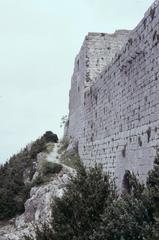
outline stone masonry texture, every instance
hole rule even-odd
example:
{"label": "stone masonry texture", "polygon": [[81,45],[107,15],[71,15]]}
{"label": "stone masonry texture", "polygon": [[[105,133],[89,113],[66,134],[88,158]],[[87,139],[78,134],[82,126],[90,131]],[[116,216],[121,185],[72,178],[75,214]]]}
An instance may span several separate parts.
{"label": "stone masonry texture", "polygon": [[140,180],[144,182],[148,172],[153,166],[154,158],[156,154],[156,147],[159,146],[159,0],[157,0],[148,10],[141,21],[133,31],[121,30],[117,31],[113,34],[101,33],[89,33],[86,37],[80,51],[75,60],[75,65],[71,83],[69,110],[69,118],[65,135],[73,142],[78,143],[79,154],[82,160],[87,167],[92,166],[96,163],[102,163],[104,171],[116,177],[118,188],[122,187],[123,178],[126,170],[132,171],[139,175]]}

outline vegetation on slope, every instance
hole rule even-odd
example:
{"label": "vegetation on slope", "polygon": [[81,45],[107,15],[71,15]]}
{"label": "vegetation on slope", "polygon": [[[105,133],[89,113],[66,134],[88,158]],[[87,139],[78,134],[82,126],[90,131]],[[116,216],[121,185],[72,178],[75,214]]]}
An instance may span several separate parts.
{"label": "vegetation on slope", "polygon": [[37,154],[41,152],[48,152],[48,147],[47,143],[52,142],[57,142],[58,140],[57,135],[53,134],[52,132],[48,131],[42,137],[38,139],[29,146],[28,146],[18,154],[11,157],[10,160],[3,165],[0,166],[0,220],[6,220],[11,218],[17,215],[17,214],[21,214],[24,210],[24,202],[28,199],[31,186],[31,181],[34,174],[36,170]]}
{"label": "vegetation on slope", "polygon": [[42,229],[37,227],[36,232],[36,240],[115,240],[159,240],[159,156],[158,154],[155,160],[154,169],[149,174],[146,186],[140,184],[134,174],[128,174],[129,189],[119,196],[117,192],[114,184],[107,175],[102,172],[102,168],[100,166],[96,166],[87,171],[82,165],[78,168],[77,175],[73,178],[71,180],[62,198],[58,198],[55,200],[55,204],[52,208],[52,217],[51,227],[43,226]]}
{"label": "vegetation on slope", "polygon": [[54,174],[58,174],[62,169],[63,168],[61,164],[53,162],[49,162],[45,159],[44,159],[38,163],[38,168],[37,166],[38,170],[38,176],[36,176],[36,177],[32,182],[32,187],[34,186],[38,186],[46,184],[51,180],[54,175]]}
{"label": "vegetation on slope", "polygon": [[77,145],[76,148],[73,148],[71,153],[72,154],[68,153],[69,140],[66,138],[64,138],[60,143],[60,147],[58,151],[58,152],[60,156],[60,160],[59,158],[60,163],[61,163],[68,166],[72,168],[78,169],[78,168],[80,164],[80,158],[78,153],[78,149]]}

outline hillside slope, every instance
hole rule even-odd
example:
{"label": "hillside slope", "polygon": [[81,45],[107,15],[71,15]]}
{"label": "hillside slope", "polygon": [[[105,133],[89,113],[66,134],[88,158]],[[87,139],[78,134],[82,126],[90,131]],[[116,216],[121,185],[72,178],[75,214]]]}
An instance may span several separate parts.
{"label": "hillside slope", "polygon": [[49,153],[53,148],[53,144],[58,142],[58,138],[57,135],[52,133],[53,132],[48,131],[40,138],[28,145],[19,153],[11,157],[10,160],[3,165],[0,166],[0,220],[7,220],[15,216],[24,212],[24,202],[28,199],[30,190],[31,189],[33,177],[36,171],[36,168],[39,156],[41,152],[45,153]]}

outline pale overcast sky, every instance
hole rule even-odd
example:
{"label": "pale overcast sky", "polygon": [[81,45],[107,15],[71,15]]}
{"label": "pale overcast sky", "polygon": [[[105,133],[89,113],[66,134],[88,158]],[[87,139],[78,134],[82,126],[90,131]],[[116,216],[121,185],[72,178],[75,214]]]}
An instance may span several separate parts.
{"label": "pale overcast sky", "polygon": [[79,50],[85,36],[89,32],[113,32],[117,29],[133,29],[141,19],[147,9],[153,2],[153,0],[55,0],[0,0],[0,101],[0,134],[1,138],[0,143],[0,162],[6,161],[12,154],[16,153],[28,143],[41,135],[47,130],[51,130],[61,136],[63,131],[60,128],[60,118],[64,115],[68,113],[68,101],[69,91],[74,64],[74,59]]}

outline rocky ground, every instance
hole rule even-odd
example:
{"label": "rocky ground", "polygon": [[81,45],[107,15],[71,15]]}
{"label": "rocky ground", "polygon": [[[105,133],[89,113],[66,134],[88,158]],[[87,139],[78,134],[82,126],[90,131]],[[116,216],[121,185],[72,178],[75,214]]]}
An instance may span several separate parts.
{"label": "rocky ground", "polygon": [[[16,218],[9,221],[5,223],[0,223],[0,240],[23,240],[25,235],[30,235],[34,236],[34,226],[44,222],[49,221],[51,214],[51,206],[53,203],[55,197],[62,197],[65,187],[69,180],[71,176],[75,174],[75,170],[62,164],[62,170],[57,174],[55,174],[50,178],[48,182],[32,188],[30,192],[30,198],[26,201],[25,206],[25,212],[21,216],[17,216]],[[55,143],[54,150],[47,154],[45,153],[40,153],[38,161],[45,159],[47,161],[56,162],[57,164],[59,158],[58,149],[59,145]],[[34,179],[39,174],[36,171]]]}

